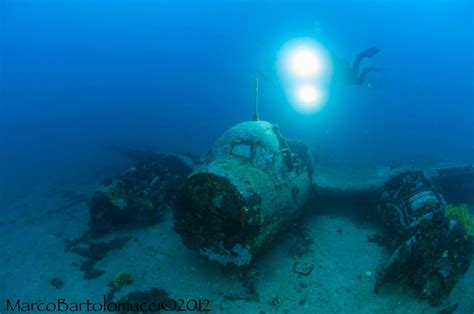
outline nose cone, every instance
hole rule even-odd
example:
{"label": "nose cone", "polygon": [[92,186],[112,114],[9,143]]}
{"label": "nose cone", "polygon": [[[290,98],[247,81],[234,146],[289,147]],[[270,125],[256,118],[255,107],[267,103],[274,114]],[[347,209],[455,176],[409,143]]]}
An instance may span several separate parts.
{"label": "nose cone", "polygon": [[[192,175],[187,179],[178,196],[175,212],[175,229],[181,236],[185,245],[198,251],[210,259],[214,259],[223,264],[231,262],[238,264],[243,256],[239,256],[245,248],[245,244],[259,232],[249,225],[248,221],[245,199],[233,184],[223,176],[207,172]],[[250,254],[247,259],[250,261]]]}

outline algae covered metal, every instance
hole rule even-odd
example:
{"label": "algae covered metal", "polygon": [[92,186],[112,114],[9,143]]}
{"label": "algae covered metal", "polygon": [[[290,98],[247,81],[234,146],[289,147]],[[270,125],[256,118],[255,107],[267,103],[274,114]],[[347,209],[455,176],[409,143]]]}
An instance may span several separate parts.
{"label": "algae covered metal", "polygon": [[139,153],[135,150],[134,154],[143,156],[138,164],[113,179],[106,179],[101,187],[95,191],[89,202],[90,220],[91,229],[96,232],[109,232],[128,228],[159,223],[163,220],[164,211],[174,203],[174,198],[182,183],[192,170],[192,163],[182,156],[173,154]]}
{"label": "algae covered metal", "polygon": [[175,229],[181,236],[185,245],[211,260],[224,264],[233,264],[239,266],[249,264],[253,256],[274,240],[299,214],[310,192],[312,179],[312,165],[305,144],[297,141],[289,141],[282,137],[277,126],[265,121],[253,121],[239,124],[225,132],[209,152],[203,164],[188,176],[179,192],[175,209]]}
{"label": "algae covered metal", "polygon": [[414,289],[415,293],[421,298],[426,299],[434,305],[438,305],[448,296],[461,276],[468,270],[474,255],[474,235],[470,234],[468,226],[454,214],[456,207],[448,206],[441,194],[425,176],[422,171],[408,170],[395,175],[384,185],[378,209],[378,215],[385,229],[384,241],[388,246],[391,252],[390,258],[385,262],[378,275],[375,290],[378,291],[381,285],[387,282],[404,282]]}

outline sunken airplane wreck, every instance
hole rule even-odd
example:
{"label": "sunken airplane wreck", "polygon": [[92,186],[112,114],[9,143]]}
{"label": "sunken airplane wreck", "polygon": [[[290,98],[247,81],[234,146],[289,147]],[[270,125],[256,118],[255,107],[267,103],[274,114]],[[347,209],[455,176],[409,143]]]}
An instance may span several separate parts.
{"label": "sunken airplane wreck", "polygon": [[224,264],[246,265],[250,263],[253,255],[257,254],[277,237],[293,219],[299,215],[310,193],[312,180],[312,166],[305,143],[289,141],[282,137],[277,126],[264,121],[253,121],[239,124],[224,133],[210,151],[204,163],[186,179],[180,191],[175,208],[175,229],[181,236],[185,245],[211,260]]}
{"label": "sunken airplane wreck", "polygon": [[369,237],[370,241],[381,243],[389,250],[390,258],[381,265],[375,287],[376,293],[385,282],[398,282],[411,286],[419,297],[436,306],[447,297],[461,276],[469,269],[474,253],[474,217],[467,211],[461,211],[448,204],[446,200],[472,204],[474,173],[472,166],[440,169],[429,175],[422,170],[395,168],[377,184],[353,189],[320,186],[312,180],[317,177],[306,145],[299,141],[284,139],[276,125],[263,121],[251,121],[236,125],[223,134],[210,150],[204,161],[184,156],[123,149],[121,152],[138,161],[136,167],[108,182],[94,194],[90,202],[91,228],[102,233],[159,222],[164,210],[172,207],[175,219],[174,228],[187,247],[208,259],[222,264],[244,269],[281,236],[292,222],[307,211],[314,210],[320,204],[330,208],[332,202],[346,202],[363,203],[383,228],[383,233]]}

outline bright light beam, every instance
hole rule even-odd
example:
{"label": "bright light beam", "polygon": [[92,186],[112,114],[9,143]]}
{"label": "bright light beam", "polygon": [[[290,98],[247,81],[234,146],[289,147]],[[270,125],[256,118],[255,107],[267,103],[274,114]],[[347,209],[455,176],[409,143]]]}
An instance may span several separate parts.
{"label": "bright light beam", "polygon": [[317,111],[320,107],[322,103],[322,95],[321,90],[310,84],[306,84],[300,86],[296,89],[295,98],[298,109],[305,112],[310,112]]}
{"label": "bright light beam", "polygon": [[282,74],[287,77],[287,79],[308,81],[306,80],[318,80],[323,79],[330,74],[330,58],[326,49],[316,41],[308,38],[300,38],[287,42],[282,48],[279,54],[279,67]]}
{"label": "bright light beam", "polygon": [[310,38],[299,38],[287,42],[281,49],[278,55],[278,67],[282,83],[289,101],[299,111],[305,113],[312,113],[320,111],[324,106],[328,99],[328,90],[331,74],[332,76],[332,66],[330,54],[320,43]]}
{"label": "bright light beam", "polygon": [[314,86],[310,85],[302,85],[297,91],[297,97],[300,102],[306,104],[312,104],[316,102],[320,99],[320,93]]}
{"label": "bright light beam", "polygon": [[312,49],[308,46],[309,47],[298,47],[294,48],[294,51],[291,51],[289,57],[289,68],[292,73],[297,77],[302,79],[305,78],[313,78],[320,75],[322,70],[321,61],[321,57],[317,54],[316,50]]}

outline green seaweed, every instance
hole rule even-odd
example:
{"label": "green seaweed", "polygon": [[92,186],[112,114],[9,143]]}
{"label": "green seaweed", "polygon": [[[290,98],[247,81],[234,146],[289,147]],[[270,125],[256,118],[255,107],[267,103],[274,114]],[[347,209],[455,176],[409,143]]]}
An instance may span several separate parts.
{"label": "green seaweed", "polygon": [[132,276],[127,272],[121,272],[116,274],[113,280],[113,285],[117,288],[119,289],[123,287],[132,283]]}
{"label": "green seaweed", "polygon": [[134,201],[138,204],[148,209],[153,209],[154,207],[153,203],[150,200],[137,196],[133,198],[133,202]]}
{"label": "green seaweed", "polygon": [[106,194],[108,198],[113,205],[121,208],[126,206],[127,202],[129,201],[133,202],[142,207],[149,209],[153,209],[154,207],[153,203],[149,199],[145,198],[140,195],[142,193],[135,193],[119,186],[116,184],[109,186]]}
{"label": "green seaweed", "polygon": [[109,186],[107,190],[107,196],[111,202],[115,205],[117,205],[117,202],[122,199],[126,199],[125,191],[122,189],[121,189],[114,184],[114,185]]}
{"label": "green seaweed", "polygon": [[450,217],[458,219],[463,225],[467,236],[474,236],[474,215],[470,214],[469,209],[467,204],[461,204],[457,206],[451,204],[446,208],[445,212],[445,216]]}

